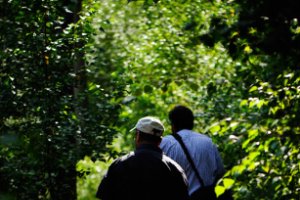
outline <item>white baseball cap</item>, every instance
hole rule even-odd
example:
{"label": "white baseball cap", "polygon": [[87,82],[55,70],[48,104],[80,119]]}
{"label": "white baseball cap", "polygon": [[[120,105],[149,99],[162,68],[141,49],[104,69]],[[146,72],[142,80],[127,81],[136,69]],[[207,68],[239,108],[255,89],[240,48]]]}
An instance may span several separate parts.
{"label": "white baseball cap", "polygon": [[133,128],[129,131],[132,131],[136,129],[144,133],[150,134],[156,136],[161,137],[164,131],[164,127],[161,121],[157,118],[151,116],[147,116],[140,119],[138,121],[134,128]]}

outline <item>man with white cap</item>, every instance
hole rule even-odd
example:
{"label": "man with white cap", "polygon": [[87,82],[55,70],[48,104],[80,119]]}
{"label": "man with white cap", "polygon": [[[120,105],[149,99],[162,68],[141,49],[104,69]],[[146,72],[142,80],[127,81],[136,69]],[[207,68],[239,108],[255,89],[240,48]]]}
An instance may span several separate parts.
{"label": "man with white cap", "polygon": [[178,200],[188,200],[187,180],[183,170],[177,163],[170,158],[164,155],[159,147],[162,137],[164,131],[164,127],[160,120],[154,117],[148,116],[140,119],[132,130],[135,130],[136,134],[135,141],[136,147],[135,151],[116,159],[109,168],[107,173],[100,184],[96,195],[99,199],[104,200],[163,200],[167,199]]}

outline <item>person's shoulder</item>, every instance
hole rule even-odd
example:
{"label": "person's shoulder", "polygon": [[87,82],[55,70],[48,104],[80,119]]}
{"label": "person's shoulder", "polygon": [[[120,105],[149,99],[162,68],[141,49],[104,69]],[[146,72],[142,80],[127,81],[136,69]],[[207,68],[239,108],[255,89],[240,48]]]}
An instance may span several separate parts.
{"label": "person's shoulder", "polygon": [[211,141],[211,138],[210,137],[206,135],[195,131],[189,130],[183,130],[179,132],[179,134],[181,137],[194,139],[198,139]]}
{"label": "person's shoulder", "polygon": [[197,137],[208,140],[211,140],[210,136],[206,135],[202,133],[200,133],[193,131],[192,134]]}
{"label": "person's shoulder", "polygon": [[179,172],[186,180],[186,175],[184,169],[174,160],[168,156],[167,155],[163,155],[163,158],[164,162],[168,163],[169,169],[171,169],[171,171],[175,171]]}
{"label": "person's shoulder", "polygon": [[162,138],[162,140],[171,141],[175,138],[170,134],[171,135],[167,135]]}
{"label": "person's shoulder", "polygon": [[184,137],[186,137],[185,141],[193,143],[198,144],[198,143],[206,146],[206,145],[211,146],[213,146],[213,142],[211,138],[207,135],[193,131],[189,131],[189,133]]}
{"label": "person's shoulder", "polygon": [[177,142],[175,138],[171,135],[167,135],[163,137],[161,142],[160,144],[160,148],[161,148],[165,151],[170,148],[172,148],[175,144],[176,146]]}
{"label": "person's shoulder", "polygon": [[111,166],[114,166],[123,165],[121,164],[125,162],[134,156],[134,152],[133,151],[129,153],[121,156],[117,158],[112,162]]}
{"label": "person's shoulder", "polygon": [[164,144],[170,144],[174,143],[175,139],[172,135],[167,135],[163,137],[161,143]]}
{"label": "person's shoulder", "polygon": [[176,168],[180,170],[183,168],[174,160],[170,157],[164,154],[163,155],[163,161],[169,164],[170,165],[172,165]]}

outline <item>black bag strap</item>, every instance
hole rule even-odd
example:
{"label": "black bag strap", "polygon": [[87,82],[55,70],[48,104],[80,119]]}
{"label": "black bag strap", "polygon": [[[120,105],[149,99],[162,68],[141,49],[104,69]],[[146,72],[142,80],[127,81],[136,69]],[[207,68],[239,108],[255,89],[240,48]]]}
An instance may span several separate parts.
{"label": "black bag strap", "polygon": [[198,179],[201,184],[202,187],[204,187],[204,182],[199,173],[188,151],[188,150],[183,142],[181,136],[176,133],[174,133],[172,134],[174,138],[178,141],[184,151],[185,154],[192,167],[195,172],[196,175]]}

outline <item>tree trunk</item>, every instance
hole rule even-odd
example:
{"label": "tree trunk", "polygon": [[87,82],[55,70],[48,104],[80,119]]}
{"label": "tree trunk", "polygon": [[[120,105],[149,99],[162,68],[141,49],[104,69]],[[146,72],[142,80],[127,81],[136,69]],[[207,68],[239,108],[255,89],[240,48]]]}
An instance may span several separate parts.
{"label": "tree trunk", "polygon": [[[73,160],[68,162],[75,162],[73,163],[68,163],[63,167],[59,168],[54,164],[59,162],[48,163],[51,165],[49,170],[56,174],[55,178],[53,179],[54,183],[50,183],[50,193],[51,199],[56,200],[77,200],[76,178],[77,180],[76,164],[76,160],[79,157],[77,152],[76,159],[70,159]],[[76,74],[76,78],[74,81],[73,95],[76,102],[82,102],[80,99],[79,94],[85,90],[86,86],[86,80],[84,60],[83,61],[84,53],[82,52],[75,52],[75,58],[73,64],[68,71],[72,72],[72,71]],[[66,13],[64,27],[66,27],[72,23],[76,23],[79,19],[79,13],[82,8],[82,0],[72,1],[74,0],[64,0],[65,7],[72,8],[72,13]],[[80,148],[77,141],[77,133],[74,133],[69,140],[69,142],[74,144],[74,149]],[[81,106],[84,106],[85,102],[74,107],[76,115],[79,116],[79,121],[81,116],[80,111],[82,110]],[[78,44],[69,47],[71,52],[75,50],[79,49],[85,44]]]}

